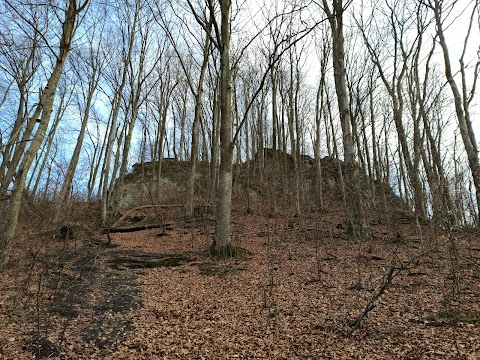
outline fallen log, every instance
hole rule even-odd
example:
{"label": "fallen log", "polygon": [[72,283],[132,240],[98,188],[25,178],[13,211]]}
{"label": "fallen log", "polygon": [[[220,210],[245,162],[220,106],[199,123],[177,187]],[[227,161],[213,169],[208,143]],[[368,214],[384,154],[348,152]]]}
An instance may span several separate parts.
{"label": "fallen log", "polygon": [[103,235],[104,234],[113,233],[120,233],[133,232],[146,230],[151,229],[168,227],[174,224],[158,223],[156,224],[151,224],[137,225],[120,227],[116,227],[106,228],[102,230]]}
{"label": "fallen log", "polygon": [[136,211],[148,208],[165,208],[178,207],[182,207],[185,205],[175,204],[156,205],[158,204],[154,205],[145,205],[137,207],[134,208],[129,210],[116,221],[112,227],[112,228],[116,228],[122,221],[132,213]]}

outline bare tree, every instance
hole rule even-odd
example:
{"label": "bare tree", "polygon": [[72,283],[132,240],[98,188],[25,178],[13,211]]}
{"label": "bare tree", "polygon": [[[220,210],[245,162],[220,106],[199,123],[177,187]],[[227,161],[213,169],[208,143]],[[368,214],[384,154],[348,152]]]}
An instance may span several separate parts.
{"label": "bare tree", "polygon": [[79,94],[77,101],[80,112],[82,115],[79,135],[67,170],[64,179],[59,195],[54,221],[57,221],[63,205],[69,196],[74,176],[80,156],[88,123],[90,118],[90,112],[94,101],[94,97],[102,75],[106,60],[100,46],[95,42],[99,40],[102,41],[105,23],[104,18],[92,19],[91,33],[89,35],[87,49],[79,48],[75,50],[75,58],[71,57],[77,64],[71,64],[71,67],[77,77],[82,80],[80,83],[82,90],[82,94]]}
{"label": "bare tree", "polygon": [[359,172],[358,167],[355,162],[355,153],[352,129],[350,106],[347,85],[345,59],[345,42],[343,30],[343,16],[345,9],[342,0],[333,0],[332,7],[328,5],[327,0],[323,0],[323,9],[329,20],[332,36],[332,50],[335,85],[342,128],[343,140],[343,147],[345,163],[345,177],[350,230],[356,239],[364,239],[369,237],[369,232],[364,213],[362,195],[362,190],[359,186]]}
{"label": "bare tree", "polygon": [[124,15],[125,19],[123,21],[127,22],[126,29],[122,29],[125,40],[122,51],[122,60],[123,66],[120,70],[120,77],[115,87],[112,102],[112,107],[110,116],[111,120],[110,123],[108,139],[106,143],[105,158],[104,167],[102,173],[102,182],[103,186],[102,190],[101,207],[101,220],[103,225],[107,225],[108,207],[111,205],[112,195],[109,189],[111,174],[111,164],[114,148],[114,142],[117,131],[117,121],[119,116],[122,100],[124,95],[123,92],[128,80],[128,64],[130,64],[138,25],[141,8],[141,1],[135,0],[132,10],[128,5],[126,9],[134,12],[128,13]]}
{"label": "bare tree", "polygon": [[[14,122],[8,135],[7,141],[3,144],[1,149],[2,161],[0,165],[0,194],[5,195],[12,181],[25,149],[36,124],[30,116],[32,109],[29,109],[29,100],[36,95],[33,89],[33,79],[39,70],[41,60],[42,56],[40,50],[42,41],[39,28],[30,35],[29,30],[26,36],[17,35],[16,32],[7,37],[7,32],[2,36],[4,39],[1,45],[1,52],[3,60],[2,70],[12,78],[18,91],[18,105]],[[24,26],[24,22],[21,16],[17,15],[14,7],[8,6],[11,10],[10,14],[21,31]],[[29,21],[38,28],[41,14],[32,10],[32,17]],[[22,46],[14,47],[15,42]]]}
{"label": "bare tree", "polygon": [[[464,39],[463,48],[459,61],[459,70],[461,81],[461,86],[458,85],[454,75],[455,73],[451,63],[451,58],[445,35],[444,24],[446,18],[445,14],[450,13],[452,9],[457,3],[457,1],[447,4],[439,0],[428,1],[422,2],[433,10],[438,38],[443,52],[445,75],[450,86],[454,100],[456,114],[461,135],[467,156],[470,169],[475,188],[477,207],[477,212],[475,223],[480,224],[478,217],[480,213],[480,164],[478,154],[478,146],[472,124],[470,109],[471,104],[474,98],[478,78],[480,69],[480,59],[478,56],[473,65],[465,62],[466,53],[470,46],[469,42],[474,24],[476,18],[478,21],[478,10],[480,3],[478,0],[473,1],[469,20],[468,29]],[[467,76],[467,68],[472,68],[473,70],[470,88]],[[476,50],[479,55],[480,47]]]}
{"label": "bare tree", "polygon": [[[121,161],[119,169],[118,179],[115,184],[114,193],[113,209],[112,213],[115,214],[123,196],[123,186],[127,171],[127,167],[130,156],[130,151],[134,129],[139,115],[139,109],[147,99],[149,94],[154,92],[156,81],[147,82],[151,79],[157,68],[157,64],[162,60],[163,54],[163,49],[152,50],[152,47],[157,47],[157,43],[160,39],[154,38],[152,26],[153,20],[150,16],[142,16],[138,29],[139,48],[135,58],[130,58],[129,68],[129,95],[127,99],[128,104],[124,122],[125,130],[125,137],[121,154],[117,157],[121,157]],[[145,89],[148,85],[149,89]]]}
{"label": "bare tree", "polygon": [[[220,110],[220,156],[219,179],[216,212],[216,221],[215,242],[213,248],[213,252],[219,255],[233,254],[230,233],[232,186],[233,147],[232,130],[232,93],[231,82],[230,51],[231,31],[230,18],[231,0],[219,0],[221,21],[219,25],[214,18],[213,23],[216,36],[215,44],[220,54],[220,90],[219,94]],[[210,12],[214,13],[213,5],[211,3]]]}
{"label": "bare tree", "polygon": [[[65,76],[61,78],[61,81],[57,92],[59,100],[56,107],[56,111],[52,125],[44,142],[41,151],[43,158],[41,161],[35,161],[27,187],[31,192],[31,196],[35,197],[39,188],[45,167],[52,156],[51,151],[53,145],[57,134],[57,130],[67,110],[73,101],[74,94],[76,91],[76,84],[71,82],[72,81]],[[36,174],[36,181],[32,189],[31,185],[35,176]],[[49,191],[46,187],[45,192]],[[38,167],[38,172],[36,171]]]}
{"label": "bare tree", "polygon": [[[24,192],[24,188],[28,172],[39,148],[44,139],[50,118],[57,88],[66,60],[71,48],[72,43],[78,23],[78,16],[87,6],[88,0],[81,4],[79,4],[74,0],[68,2],[67,8],[63,9],[64,15],[60,19],[61,33],[57,51],[51,48],[55,55],[55,61],[46,85],[39,96],[39,100],[32,117],[33,121],[38,122],[38,127],[28,148],[25,153],[17,171],[17,175],[13,186],[9,209],[8,209],[6,229],[0,237],[0,268],[3,268],[8,262],[13,240],[15,233]],[[24,14],[22,16],[27,25],[37,31],[35,25]],[[13,8],[18,6],[7,0],[7,4]]]}
{"label": "bare tree", "polygon": [[[272,22],[269,20],[264,28],[259,30],[240,50],[232,66],[230,60],[231,24],[230,19],[231,15],[231,0],[218,0],[219,9],[216,9],[214,0],[207,0],[205,4],[212,22],[212,30],[208,31],[208,21],[206,15],[196,10],[191,1],[187,0],[194,17],[206,32],[215,48],[218,50],[220,67],[219,76],[220,130],[220,160],[217,196],[215,241],[212,247],[212,252],[220,255],[233,254],[234,250],[231,245],[230,230],[232,186],[233,152],[241,130],[248,117],[249,112],[254,100],[260,93],[271,69],[278,61],[280,57],[295,43],[310,33],[319,23],[301,29],[296,33],[290,32],[289,36],[279,42],[278,46],[285,45],[280,52],[277,47],[271,53],[267,67],[259,86],[255,92],[252,99],[247,106],[239,124],[237,124],[235,135],[232,137],[232,67],[235,68],[248,47],[255,41]],[[290,17],[303,7],[293,4],[293,10],[287,11]],[[285,13],[274,17],[281,18]]]}
{"label": "bare tree", "polygon": [[[194,116],[192,124],[191,146],[190,157],[190,169],[187,184],[187,188],[185,200],[185,214],[186,218],[192,218],[194,213],[194,199],[195,179],[197,168],[199,145],[199,136],[202,112],[202,102],[204,81],[209,60],[210,49],[211,45],[210,36],[212,30],[213,18],[214,15],[211,11],[207,19],[205,14],[204,30],[205,36],[204,40],[198,40],[197,42],[202,44],[202,61],[200,65],[198,78],[196,84],[194,82],[192,71],[185,62],[178,48],[178,41],[174,39],[171,31],[165,19],[161,16],[162,26],[166,31],[169,39],[177,55],[187,83],[189,88],[195,99]],[[182,136],[183,134],[183,126],[182,128]],[[186,100],[184,104],[186,105]]]}
{"label": "bare tree", "polygon": [[316,174],[315,185],[316,201],[317,201],[316,205],[320,210],[324,208],[323,185],[321,159],[321,140],[322,136],[321,129],[325,103],[324,96],[328,61],[331,47],[330,37],[325,32],[322,27],[321,40],[321,44],[319,45],[320,73],[320,77],[316,97],[315,122],[315,132],[314,151]]}
{"label": "bare tree", "polygon": [[[380,32],[374,32],[376,43],[368,36],[368,27],[363,20],[356,20],[373,63],[377,68],[378,72],[392,103],[393,118],[397,132],[398,141],[402,152],[402,158],[405,164],[407,175],[413,191],[414,207],[416,215],[423,219],[427,218],[425,201],[419,169],[420,161],[420,131],[417,118],[413,119],[413,152],[409,143],[405,123],[405,107],[404,90],[407,73],[411,59],[417,47],[419,36],[415,24],[416,18],[415,13],[418,6],[408,7],[395,2],[391,4],[386,2],[386,12],[383,16],[386,22],[386,29],[390,30],[382,36]],[[392,49],[387,52],[387,36],[392,36]],[[387,62],[389,58],[393,65],[391,73],[387,72]],[[373,19],[375,15],[371,15],[369,19]],[[383,56],[384,52],[388,55]]]}

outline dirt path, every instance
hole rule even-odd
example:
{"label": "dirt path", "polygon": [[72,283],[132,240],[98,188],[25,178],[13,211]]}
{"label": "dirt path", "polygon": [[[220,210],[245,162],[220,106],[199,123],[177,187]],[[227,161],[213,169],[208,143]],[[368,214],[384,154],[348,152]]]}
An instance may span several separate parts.
{"label": "dirt path", "polygon": [[[0,358],[31,358],[32,354],[38,358],[60,357],[71,356],[75,357],[88,356],[103,357],[117,350],[127,337],[132,336],[134,328],[130,314],[142,306],[138,277],[135,273],[122,271],[106,266],[106,262],[113,257],[114,253],[109,251],[104,241],[89,241],[77,249],[57,249],[46,254],[40,253],[34,265],[40,273],[30,278],[27,291],[8,296],[2,299],[2,308],[10,308],[7,314],[3,313],[2,321],[14,321],[3,327],[3,332],[0,338]],[[95,354],[86,351],[90,347],[95,349]],[[21,347],[11,347],[18,343]]]}

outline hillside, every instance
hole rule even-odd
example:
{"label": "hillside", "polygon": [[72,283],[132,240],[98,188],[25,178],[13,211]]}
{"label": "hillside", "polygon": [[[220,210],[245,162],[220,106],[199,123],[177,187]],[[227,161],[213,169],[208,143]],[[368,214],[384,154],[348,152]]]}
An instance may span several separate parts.
{"label": "hillside", "polygon": [[[234,197],[233,205],[238,210],[243,209],[249,212],[256,209],[265,215],[273,209],[264,206],[273,202],[278,205],[278,216],[293,216],[292,202],[294,189],[294,169],[293,158],[290,154],[276,151],[275,159],[272,149],[264,148],[263,164],[258,154],[251,160],[234,166]],[[126,175],[119,206],[124,211],[137,207],[148,205],[155,205],[163,207],[163,211],[172,206],[178,206],[177,211],[165,215],[175,221],[182,217],[182,207],[184,200],[190,163],[167,158],[162,160],[160,179],[157,183],[158,163],[146,162],[133,165],[131,172]],[[365,191],[364,198],[369,207],[369,216],[373,222],[390,222],[412,220],[413,214],[401,198],[396,195],[388,184],[374,181],[362,174],[361,181]],[[328,213],[328,207],[343,208],[341,182],[344,175],[344,165],[342,161],[327,156],[321,159],[322,177],[322,186],[327,209],[323,209]],[[302,161],[299,165],[301,188],[301,206],[307,213],[318,210],[315,188],[317,180],[314,159],[307,155],[301,155]],[[214,198],[208,198],[212,184],[209,163],[199,163],[195,185],[196,203],[199,210],[206,206],[210,208],[214,205]],[[144,223],[153,221],[158,214],[143,207],[142,212],[150,215],[144,216]],[[378,212],[376,208],[383,208]]]}
{"label": "hillside", "polygon": [[[476,359],[480,354],[480,239],[477,232],[457,229],[446,230],[432,223],[416,224],[401,200],[384,184],[374,185],[379,207],[369,206],[368,211],[371,239],[354,240],[347,233],[347,221],[338,180],[342,164],[328,158],[322,160],[324,193],[324,209],[317,209],[311,191],[315,177],[311,161],[306,157],[302,167],[302,215],[293,212],[292,168],[288,161],[280,177],[268,157],[261,172],[255,160],[235,168],[235,179],[232,241],[244,254],[239,258],[217,259],[206,254],[215,230],[214,210],[206,197],[208,167],[201,165],[198,178],[198,216],[192,220],[183,219],[181,206],[188,164],[167,160],[161,172],[172,187],[164,201],[153,207],[143,202],[123,208],[117,218],[116,228],[154,224],[159,226],[141,231],[103,234],[96,223],[98,209],[95,204],[74,203],[64,214],[64,227],[49,225],[51,204],[32,202],[26,205],[22,217],[22,230],[9,268],[0,273],[0,359],[44,358],[187,359],[253,358],[257,359],[452,358]],[[148,164],[142,173],[137,166],[127,180],[138,188],[138,176],[149,179]],[[272,196],[276,199],[276,213],[271,213]],[[362,314],[366,315],[359,324],[355,322]]]}

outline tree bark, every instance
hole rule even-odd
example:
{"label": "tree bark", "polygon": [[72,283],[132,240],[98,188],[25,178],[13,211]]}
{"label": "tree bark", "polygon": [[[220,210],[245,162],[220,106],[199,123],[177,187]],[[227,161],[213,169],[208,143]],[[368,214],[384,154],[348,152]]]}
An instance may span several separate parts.
{"label": "tree bark", "polygon": [[355,163],[355,152],[352,133],[351,117],[348,92],[346,82],[345,52],[344,47],[343,20],[343,14],[344,10],[342,0],[333,0],[333,10],[330,10],[326,0],[323,0],[324,9],[329,19],[332,35],[334,77],[343,135],[343,145],[345,164],[345,175],[347,202],[349,217],[349,230],[356,239],[363,240],[369,238],[369,232],[364,213],[362,195],[362,189],[359,183],[360,180],[358,167]]}
{"label": "tree bark", "polygon": [[[195,106],[193,123],[192,128],[191,154],[190,161],[190,169],[187,187],[185,206],[185,212],[186,218],[192,218],[194,214],[194,200],[195,178],[198,159],[199,143],[199,131],[202,109],[203,84],[208,62],[208,55],[210,47],[210,40],[207,33],[203,50],[203,60],[200,71],[195,97]],[[207,32],[211,31],[211,21],[207,28]]]}
{"label": "tree bark", "polygon": [[219,44],[220,58],[220,157],[219,180],[217,198],[215,240],[213,248],[215,254],[220,256],[233,255],[233,249],[231,243],[231,208],[232,186],[233,153],[234,147],[232,141],[232,95],[231,80],[230,57],[230,12],[231,0],[220,0],[221,20],[221,36]]}

